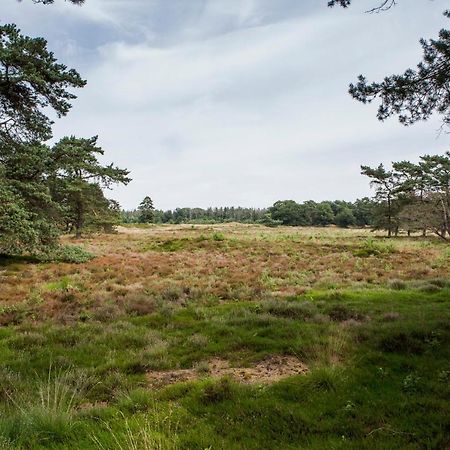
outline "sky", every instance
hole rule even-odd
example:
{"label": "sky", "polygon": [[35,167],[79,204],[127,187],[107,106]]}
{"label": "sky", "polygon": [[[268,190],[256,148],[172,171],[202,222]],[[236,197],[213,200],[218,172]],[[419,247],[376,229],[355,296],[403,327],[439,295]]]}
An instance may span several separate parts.
{"label": "sky", "polygon": [[417,160],[421,154],[442,153],[448,149],[448,135],[438,133],[440,122],[438,117],[406,128],[393,118],[381,123],[376,120],[377,104],[363,105],[353,100],[347,92],[349,83],[362,73],[373,82],[416,65],[421,59],[420,37],[436,38],[440,28],[448,27],[448,20],[441,15],[448,5],[446,0],[398,0],[396,7],[385,13],[369,14],[363,12],[376,4],[378,0],[356,0],[350,9],[326,8],[326,0],[89,0],[81,8],[59,0],[49,6],[35,4],[30,0],[1,0],[0,19],[2,23],[16,23],[25,35],[45,37],[58,60],[79,72],[89,83],[78,92],[70,114],[54,123],[54,141],[68,134],[83,137],[99,135],[99,142],[105,151],[104,161],[130,170],[133,182],[106,192],[107,197],[117,199],[125,209],[134,209],[147,194],[151,196],[157,208],[228,206],[267,207],[279,200],[352,200],[372,194],[367,179],[360,174],[360,165],[376,165],[404,159]]}

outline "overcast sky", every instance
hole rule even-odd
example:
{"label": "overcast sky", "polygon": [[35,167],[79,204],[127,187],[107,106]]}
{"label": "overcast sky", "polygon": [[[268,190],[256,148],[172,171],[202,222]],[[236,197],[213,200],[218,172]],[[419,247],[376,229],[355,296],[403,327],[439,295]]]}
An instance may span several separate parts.
{"label": "overcast sky", "polygon": [[394,119],[380,124],[376,119],[376,105],[360,105],[347,94],[348,85],[361,72],[373,81],[415,65],[421,58],[420,37],[437,37],[438,29],[449,26],[442,13],[448,5],[446,0],[399,0],[397,8],[382,14],[363,14],[376,0],[355,0],[355,6],[347,10],[326,8],[327,0],[88,0],[82,8],[57,0],[53,6],[34,5],[31,0],[1,0],[0,21],[17,23],[25,34],[45,37],[60,62],[77,69],[88,82],[87,87],[77,92],[78,98],[68,116],[57,121],[54,128],[55,140],[70,133],[85,138],[97,134],[106,153],[105,160],[131,170],[132,183],[108,193],[126,208],[135,208],[146,194],[152,197],[157,208],[166,209],[185,206],[268,206],[280,199],[309,200],[341,199],[352,200],[371,193],[366,179],[360,175],[359,165],[406,159],[414,160],[423,153],[440,153],[448,149],[448,135],[438,136],[439,121],[435,120],[405,128]]}

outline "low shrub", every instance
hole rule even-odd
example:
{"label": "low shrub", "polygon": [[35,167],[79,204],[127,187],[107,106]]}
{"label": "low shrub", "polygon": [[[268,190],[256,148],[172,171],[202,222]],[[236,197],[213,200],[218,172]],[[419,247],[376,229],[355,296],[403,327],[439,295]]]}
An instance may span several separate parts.
{"label": "low shrub", "polygon": [[261,312],[270,314],[274,316],[295,319],[309,319],[315,316],[318,312],[316,306],[310,302],[306,301],[302,302],[290,301],[283,300],[269,300],[261,304]]}
{"label": "low shrub", "polygon": [[131,294],[126,297],[125,304],[125,309],[128,314],[138,316],[144,316],[153,313],[156,309],[155,300],[147,295],[143,294],[135,293],[137,294]]}
{"label": "low shrub", "polygon": [[93,255],[82,248],[77,246],[68,245],[64,246],[59,246],[53,249],[45,254],[39,255],[39,260],[43,262],[59,262],[72,263],[79,264],[87,262],[93,259],[95,255]]}
{"label": "low shrub", "polygon": [[366,319],[365,316],[349,308],[343,304],[337,304],[328,309],[327,313],[331,320],[338,322],[341,322],[352,319],[356,321],[362,321]]}
{"label": "low shrub", "polygon": [[401,331],[395,331],[381,339],[379,346],[381,350],[390,353],[422,354],[425,349],[425,344],[428,338],[426,333]]}
{"label": "low shrub", "polygon": [[376,256],[393,253],[395,252],[395,247],[389,243],[377,242],[373,239],[367,239],[362,245],[361,247],[354,252],[354,256],[363,257]]}
{"label": "low shrub", "polygon": [[206,404],[215,404],[231,398],[232,396],[232,385],[230,379],[226,378],[222,378],[222,379],[218,381],[212,382],[205,387],[203,391],[202,398],[202,402]]}
{"label": "low shrub", "polygon": [[223,241],[225,240],[225,236],[224,234],[219,232],[215,232],[212,236],[212,239],[215,241]]}
{"label": "low shrub", "polygon": [[389,287],[394,290],[405,290],[407,287],[407,283],[401,280],[391,280],[389,283]]}

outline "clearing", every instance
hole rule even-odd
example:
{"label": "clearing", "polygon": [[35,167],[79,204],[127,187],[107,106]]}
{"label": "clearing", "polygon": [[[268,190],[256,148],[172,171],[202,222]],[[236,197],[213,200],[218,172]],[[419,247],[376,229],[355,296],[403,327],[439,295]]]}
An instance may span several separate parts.
{"label": "clearing", "polygon": [[251,224],[120,227],[117,235],[92,236],[80,241],[64,238],[65,244],[77,243],[97,256],[84,264],[40,263],[24,259],[6,259],[0,265],[0,448],[85,449],[325,449],[450,449],[449,383],[450,379],[450,247],[434,238],[405,237],[389,240],[365,230],[326,228],[268,228]]}

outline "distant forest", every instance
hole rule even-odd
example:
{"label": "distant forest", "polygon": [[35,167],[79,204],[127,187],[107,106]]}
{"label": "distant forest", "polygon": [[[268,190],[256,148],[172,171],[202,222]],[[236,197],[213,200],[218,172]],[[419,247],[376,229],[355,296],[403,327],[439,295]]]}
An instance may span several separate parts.
{"label": "distant forest", "polygon": [[[273,206],[265,208],[224,207],[194,208],[177,208],[173,210],[153,210],[152,223],[172,223],[176,224],[187,223],[224,223],[228,222],[257,223],[269,226],[285,225],[296,226],[317,226],[336,225],[342,227],[356,226],[361,227],[373,225],[374,211],[377,203],[369,198],[363,198],[353,202],[339,201],[327,201],[319,202],[309,201],[298,203],[292,200],[277,201]],[[140,223],[151,222],[143,219],[143,209],[138,209],[130,211],[122,211],[122,223]]]}

